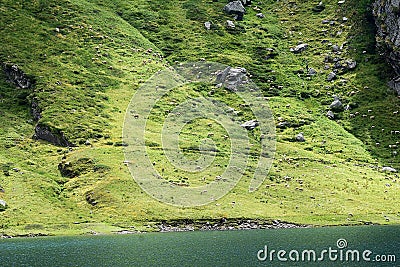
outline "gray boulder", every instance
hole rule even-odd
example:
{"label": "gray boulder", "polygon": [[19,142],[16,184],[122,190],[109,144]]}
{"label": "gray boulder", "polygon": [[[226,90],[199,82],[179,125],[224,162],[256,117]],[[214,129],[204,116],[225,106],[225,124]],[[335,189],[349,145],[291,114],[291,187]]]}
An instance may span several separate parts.
{"label": "gray boulder", "polygon": [[250,5],[252,1],[250,0],[241,0],[241,1],[244,6]]}
{"label": "gray boulder", "polygon": [[346,63],[348,69],[351,70],[355,69],[357,65],[357,62],[353,60],[347,60]]}
{"label": "gray boulder", "polygon": [[229,2],[223,9],[227,14],[232,15],[236,15],[236,19],[238,20],[242,20],[244,15],[246,11],[241,1],[232,1],[234,2]]}
{"label": "gray boulder", "polygon": [[259,18],[263,18],[266,16],[262,13],[258,13],[255,15]]}
{"label": "gray boulder", "polygon": [[334,110],[339,111],[343,110],[343,105],[339,98],[336,96],[334,96],[334,100],[330,105],[330,109]]}
{"label": "gray boulder", "polygon": [[332,72],[330,72],[327,77],[327,81],[329,82],[334,80],[336,77],[336,73]]}
{"label": "gray boulder", "polygon": [[335,117],[334,113],[332,111],[328,111],[326,115],[329,119],[333,120]]}
{"label": "gray boulder", "polygon": [[230,91],[237,91],[239,86],[240,86],[249,82],[248,81],[247,72],[245,68],[235,68],[227,67],[227,68],[217,74],[216,81],[217,84],[220,84]]}
{"label": "gray boulder", "polygon": [[313,76],[317,74],[317,71],[315,69],[311,68],[308,69],[308,74],[309,76]]}
{"label": "gray boulder", "polygon": [[246,129],[247,130],[252,130],[256,128],[258,125],[259,127],[259,122],[256,120],[249,120],[251,121],[246,121],[246,122],[240,125],[242,127]]}
{"label": "gray boulder", "polygon": [[235,25],[233,21],[229,20],[227,20],[226,23],[226,27],[229,29],[234,29],[235,27]]}
{"label": "gray boulder", "polygon": [[288,127],[290,127],[290,123],[286,122],[279,122],[276,127],[279,128],[284,129]]}
{"label": "gray boulder", "polygon": [[7,208],[7,204],[4,200],[0,199],[0,211],[3,211]]}
{"label": "gray boulder", "polygon": [[382,172],[397,172],[397,170],[391,167],[383,167],[382,170]]}
{"label": "gray boulder", "polygon": [[297,142],[305,142],[306,141],[304,136],[303,132],[300,132],[295,138]]}
{"label": "gray boulder", "polygon": [[211,28],[211,22],[208,21],[204,23],[204,25],[206,29],[206,30],[210,30]]}
{"label": "gray boulder", "polygon": [[290,49],[291,52],[296,53],[294,54],[300,53],[304,51],[308,48],[308,44],[304,43],[305,44],[300,44],[295,47],[291,48]]}

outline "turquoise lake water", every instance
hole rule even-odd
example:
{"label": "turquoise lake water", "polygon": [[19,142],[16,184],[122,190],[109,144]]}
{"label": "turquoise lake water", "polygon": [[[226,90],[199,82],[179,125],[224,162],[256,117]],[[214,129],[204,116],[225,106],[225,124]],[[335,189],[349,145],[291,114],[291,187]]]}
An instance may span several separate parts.
{"label": "turquoise lake water", "polygon": [[[257,230],[189,232],[171,233],[149,233],[125,235],[61,237],[19,238],[0,240],[0,266],[400,266],[400,226],[361,226],[357,227],[335,227],[300,229]],[[387,262],[377,262],[383,259]]]}

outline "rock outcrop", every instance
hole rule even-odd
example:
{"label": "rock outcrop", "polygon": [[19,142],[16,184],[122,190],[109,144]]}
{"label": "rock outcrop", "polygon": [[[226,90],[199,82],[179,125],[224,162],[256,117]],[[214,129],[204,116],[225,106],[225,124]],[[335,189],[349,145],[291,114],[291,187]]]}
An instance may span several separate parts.
{"label": "rock outcrop", "polygon": [[223,10],[228,14],[231,15],[235,15],[237,20],[243,20],[243,17],[246,11],[241,1],[232,1],[234,2],[229,2],[224,8]]}
{"label": "rock outcrop", "polygon": [[227,67],[227,68],[217,74],[216,81],[216,83],[231,91],[237,91],[239,87],[243,85],[248,83],[247,70],[244,68],[235,68]]}
{"label": "rock outcrop", "polygon": [[377,27],[377,44],[380,49],[389,63],[393,68],[397,76],[388,84],[396,90],[400,96],[400,26],[400,0],[376,0],[373,5],[373,11]]}
{"label": "rock outcrop", "polygon": [[23,72],[17,65],[13,64],[9,64],[5,63],[4,65],[3,63],[3,69],[7,79],[7,81],[22,89],[26,89],[31,88],[34,82],[34,80]]}
{"label": "rock outcrop", "polygon": [[71,143],[70,143],[62,132],[56,130],[52,130],[47,126],[39,123],[35,128],[35,133],[33,137],[37,139],[43,140],[55,145],[60,146],[66,147],[75,146]]}

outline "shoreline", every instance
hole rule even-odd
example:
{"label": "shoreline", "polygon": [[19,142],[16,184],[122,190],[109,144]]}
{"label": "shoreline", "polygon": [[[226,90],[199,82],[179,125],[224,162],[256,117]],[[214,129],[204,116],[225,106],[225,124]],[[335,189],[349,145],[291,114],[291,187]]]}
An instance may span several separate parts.
{"label": "shoreline", "polygon": [[[121,227],[121,230],[116,231],[112,231],[109,233],[102,233],[91,230],[85,233],[75,235],[78,236],[107,235],[134,234],[147,233],[187,232],[194,231],[223,231],[246,230],[269,229],[311,228],[317,226],[311,225],[299,224],[280,221],[278,220],[265,220],[242,218],[244,219],[230,219],[223,218],[219,219],[203,219],[195,220],[189,219],[165,220],[147,223],[148,231],[138,230],[134,228],[128,228]],[[40,233],[17,234],[13,235],[5,233],[0,233],[0,239],[23,238],[50,237],[63,236],[63,235]]]}
{"label": "shoreline", "polygon": [[239,230],[246,230],[269,229],[279,229],[302,228],[310,228],[315,226],[309,225],[298,224],[274,220],[241,219],[229,219],[223,218],[219,220],[178,220],[164,221],[156,225],[160,232],[173,232],[196,231],[216,231]]}
{"label": "shoreline", "polygon": [[121,230],[104,233],[91,230],[84,233],[68,235],[45,233],[32,233],[11,235],[4,233],[0,233],[0,239],[24,238],[47,237],[70,236],[84,236],[107,235],[135,234],[154,233],[182,232],[201,231],[232,231],[255,230],[265,230],[310,228],[325,227],[343,227],[377,225],[381,225],[368,222],[357,224],[324,225],[299,224],[277,220],[251,219],[247,218],[237,219],[230,219],[222,218],[220,219],[200,219],[196,220],[188,219],[165,220],[154,222],[150,222],[147,225],[148,230],[137,230],[133,227],[121,227]]}

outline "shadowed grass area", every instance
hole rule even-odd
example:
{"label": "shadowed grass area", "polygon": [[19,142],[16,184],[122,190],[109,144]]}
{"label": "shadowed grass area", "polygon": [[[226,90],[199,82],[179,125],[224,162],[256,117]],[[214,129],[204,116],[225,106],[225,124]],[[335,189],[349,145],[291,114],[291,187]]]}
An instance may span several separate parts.
{"label": "shadowed grass area", "polygon": [[[0,86],[0,176],[0,198],[8,203],[7,209],[1,212],[0,226],[5,234],[43,233],[48,234],[72,234],[92,232],[110,232],[129,228],[154,231],[154,223],[163,220],[184,219],[257,218],[321,225],[399,222],[398,198],[399,182],[397,174],[381,173],[382,166],[400,167],[397,155],[400,125],[396,111],[400,109],[400,101],[386,85],[390,71],[375,50],[375,42],[369,7],[371,1],[348,1],[340,7],[336,1],[324,1],[326,9],[317,14],[311,10],[317,3],[310,1],[265,1],[248,7],[243,21],[235,21],[235,29],[226,29],[226,20],[233,20],[221,10],[227,1],[180,1],[138,0],[132,1],[87,0],[43,1],[3,1],[0,5],[0,35],[3,44],[0,48],[0,61],[15,64],[36,80],[32,89],[19,89],[5,81],[6,77],[1,73]],[[196,61],[203,59],[246,68],[265,96],[274,114],[276,124],[286,122],[288,126],[277,128],[277,149],[273,166],[265,181],[256,192],[250,193],[248,189],[253,172],[251,162],[236,187],[221,199],[205,206],[190,208],[180,208],[161,203],[148,196],[133,180],[124,161],[122,131],[125,112],[134,93],[152,74],[176,62]],[[175,91],[161,99],[148,121],[146,136],[149,154],[157,170],[164,171],[166,180],[185,185],[199,185],[214,180],[223,170],[217,166],[209,169],[204,180],[197,174],[188,175],[171,165],[160,150],[160,131],[166,112],[189,97],[208,95],[210,88],[192,85]],[[224,139],[225,130],[211,120],[203,119],[187,124],[182,130],[180,144],[187,156],[197,158],[201,138],[212,137],[219,151],[215,165],[226,166],[229,142]],[[65,148],[32,139],[36,123],[30,112],[32,99],[37,102],[41,111],[40,123],[63,133],[77,147]],[[252,119],[252,115],[234,94],[222,89],[214,91],[214,97],[241,111],[242,121]],[[335,57],[358,62],[354,70],[340,72],[335,80],[328,82],[326,78],[333,68]],[[338,95],[345,106],[350,104],[351,110],[335,113],[335,121],[325,117],[334,95]],[[308,49],[298,55],[289,51],[300,43],[308,43]],[[298,132],[304,132],[305,142],[293,142]],[[258,142],[256,136],[249,136],[256,155]],[[307,75],[307,66],[316,70],[316,76]],[[335,44],[344,48],[335,54],[331,47]],[[210,31],[203,26],[206,21],[212,22]],[[262,11],[264,18],[256,17]]]}

